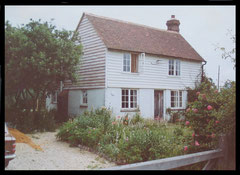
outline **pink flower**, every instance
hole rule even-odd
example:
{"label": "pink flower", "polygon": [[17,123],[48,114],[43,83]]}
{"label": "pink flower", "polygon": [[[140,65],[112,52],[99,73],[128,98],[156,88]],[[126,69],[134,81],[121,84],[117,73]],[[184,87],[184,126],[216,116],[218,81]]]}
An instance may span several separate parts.
{"label": "pink flower", "polygon": [[215,90],[215,93],[218,93],[218,90]]}
{"label": "pink flower", "polygon": [[117,122],[112,122],[112,125],[115,125],[116,123]]}
{"label": "pink flower", "polygon": [[196,136],[195,135],[195,133],[193,131],[192,137]]}
{"label": "pink flower", "polygon": [[202,94],[202,98],[205,99],[206,99],[206,95],[204,94]]}
{"label": "pink flower", "polygon": [[95,128],[92,129],[95,130]]}
{"label": "pink flower", "polygon": [[117,116],[118,119],[120,119],[120,116]]}
{"label": "pink flower", "polygon": [[190,108],[189,108],[185,111],[188,112],[190,111]]}
{"label": "pink flower", "polygon": [[215,136],[215,134],[213,132],[211,136],[213,139]]}
{"label": "pink flower", "polygon": [[198,111],[198,109],[193,109],[194,113],[197,113]]}
{"label": "pink flower", "polygon": [[200,144],[199,145],[198,141],[195,141],[195,146],[199,146]]}
{"label": "pink flower", "polygon": [[127,136],[126,141],[128,141],[128,137]]}
{"label": "pink flower", "polygon": [[207,108],[208,110],[212,110],[214,108],[210,105],[208,105]]}
{"label": "pink flower", "polygon": [[200,92],[197,92],[196,94],[197,96],[200,95]]}
{"label": "pink flower", "polygon": [[188,125],[191,123],[188,121],[186,121],[185,124]]}
{"label": "pink flower", "polygon": [[214,122],[217,124],[220,122],[217,120]]}
{"label": "pink flower", "polygon": [[184,146],[184,151],[187,151],[188,147],[189,146]]}

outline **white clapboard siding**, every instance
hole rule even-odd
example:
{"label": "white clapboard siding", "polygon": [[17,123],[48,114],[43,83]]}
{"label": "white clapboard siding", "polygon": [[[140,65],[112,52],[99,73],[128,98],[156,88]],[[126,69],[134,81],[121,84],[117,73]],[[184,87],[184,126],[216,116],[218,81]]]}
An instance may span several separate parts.
{"label": "white clapboard siding", "polygon": [[72,89],[83,89],[100,88],[104,88],[105,86],[105,66],[106,48],[103,42],[99,37],[94,28],[87,18],[88,17],[84,16],[80,24],[78,29],[80,37],[81,37],[81,42],[83,46],[83,55],[80,62],[77,66],[77,71],[78,75],[77,82],[75,85],[71,85],[71,82],[67,81],[65,81],[65,88]]}
{"label": "white clapboard siding", "polygon": [[[138,88],[144,88],[167,89],[183,89],[187,87],[194,87],[196,80],[200,80],[200,76],[198,77],[201,73],[201,62],[195,62],[191,61],[181,60],[181,77],[172,77],[168,75],[168,59],[163,57],[151,56],[147,54],[145,55],[144,72],[140,71],[139,73],[126,73],[122,71],[123,53],[125,52],[120,52],[108,50],[107,57],[107,81],[108,87],[115,87]],[[162,60],[157,65],[156,60]]]}

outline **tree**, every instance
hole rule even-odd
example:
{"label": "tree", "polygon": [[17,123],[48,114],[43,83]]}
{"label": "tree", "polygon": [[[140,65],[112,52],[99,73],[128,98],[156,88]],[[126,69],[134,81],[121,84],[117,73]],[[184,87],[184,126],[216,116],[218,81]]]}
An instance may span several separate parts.
{"label": "tree", "polygon": [[[236,68],[236,55],[235,57],[236,50],[235,46],[232,49],[228,50],[224,47],[216,45],[216,49],[215,50],[219,49],[220,50],[222,51],[222,58],[225,59],[230,59],[234,64],[234,68]],[[236,36],[233,34],[232,34],[231,30],[228,30],[227,36],[228,35],[230,36],[230,40],[233,42],[234,46],[236,42]]]}
{"label": "tree", "polygon": [[13,27],[8,20],[5,24],[5,96],[9,103],[15,107],[20,109],[31,110],[29,109],[36,110],[37,100],[39,101],[38,108],[43,109],[47,93],[53,93],[59,86],[59,82],[67,79],[75,82],[77,78],[76,72],[77,64],[79,63],[82,50],[79,35],[75,32],[64,30],[57,30],[55,26],[50,22],[41,22],[41,20],[35,21],[31,19],[29,23],[20,27]]}

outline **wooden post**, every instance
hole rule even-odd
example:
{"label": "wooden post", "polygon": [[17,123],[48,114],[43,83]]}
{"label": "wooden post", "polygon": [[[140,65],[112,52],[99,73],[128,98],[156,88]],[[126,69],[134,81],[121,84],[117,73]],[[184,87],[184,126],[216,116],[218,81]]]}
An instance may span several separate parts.
{"label": "wooden post", "polygon": [[219,139],[219,148],[222,149],[223,153],[223,157],[221,158],[219,158],[218,163],[219,167],[223,170],[227,169],[226,168],[227,162],[228,161],[227,158],[227,135],[221,135]]}

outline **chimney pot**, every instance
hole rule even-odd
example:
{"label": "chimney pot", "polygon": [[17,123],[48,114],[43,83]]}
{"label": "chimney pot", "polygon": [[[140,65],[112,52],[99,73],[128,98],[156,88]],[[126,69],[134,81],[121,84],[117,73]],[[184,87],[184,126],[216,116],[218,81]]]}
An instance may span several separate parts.
{"label": "chimney pot", "polygon": [[175,15],[171,15],[171,19],[167,21],[166,26],[167,24],[167,30],[172,31],[179,32],[179,27],[180,23],[179,20],[175,19]]}

